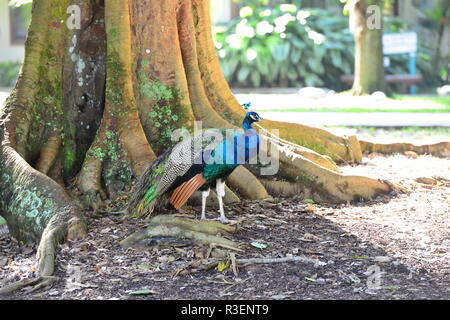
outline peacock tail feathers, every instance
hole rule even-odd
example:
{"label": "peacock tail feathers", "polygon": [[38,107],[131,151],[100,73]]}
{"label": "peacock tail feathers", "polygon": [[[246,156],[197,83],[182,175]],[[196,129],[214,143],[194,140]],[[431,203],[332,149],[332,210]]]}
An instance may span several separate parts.
{"label": "peacock tail feathers", "polygon": [[193,164],[201,162],[202,150],[209,149],[213,149],[220,142],[214,143],[215,138],[207,135],[203,132],[193,136],[191,136],[176,144],[173,148],[169,149],[160,156],[153,162],[149,166],[138,181],[136,190],[133,194],[129,203],[127,210],[136,217],[145,217],[150,215],[154,210],[157,202],[163,202],[168,199],[165,194],[171,187],[178,177],[182,176],[191,168]]}
{"label": "peacock tail feathers", "polygon": [[[180,182],[180,177],[182,177],[192,168],[194,172],[199,167],[193,167],[196,165],[202,165],[202,178],[205,184],[213,183],[217,177],[226,176],[232,172],[234,168],[238,166],[238,162],[205,164],[205,158],[211,159],[222,154],[227,154],[226,158],[235,160],[236,156],[233,150],[227,147],[231,144],[230,138],[236,140],[238,136],[242,137],[243,133],[239,130],[235,130],[231,132],[226,131],[230,129],[215,129],[213,132],[209,131],[205,131],[185,139],[166,151],[153,162],[149,166],[138,181],[136,190],[131,197],[128,207],[128,212],[132,214],[136,217],[147,217],[152,214],[158,204],[165,204],[169,198],[167,192],[173,190]],[[176,204],[181,206],[186,197],[186,193],[174,194]],[[187,191],[192,191],[194,187],[200,187],[199,182],[198,184],[189,187]],[[245,146],[241,143],[241,149]]]}
{"label": "peacock tail feathers", "polygon": [[170,152],[165,152],[152,163],[141,176],[137,184],[137,187],[131,198],[127,208],[129,213],[136,217],[142,217],[151,214],[154,208],[155,201],[158,197],[158,186],[166,171],[170,156]]}

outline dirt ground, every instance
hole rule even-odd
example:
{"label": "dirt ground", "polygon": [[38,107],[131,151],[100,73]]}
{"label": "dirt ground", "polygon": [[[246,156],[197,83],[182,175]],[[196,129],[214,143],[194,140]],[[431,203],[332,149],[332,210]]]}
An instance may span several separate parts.
{"label": "dirt ground", "polygon": [[[313,259],[317,263],[297,262],[270,264],[252,264],[239,268],[237,277],[231,267],[221,271],[217,268],[192,274],[173,276],[175,271],[205,257],[207,248],[194,247],[186,243],[179,243],[175,246],[157,247],[154,242],[148,242],[137,248],[123,249],[117,244],[122,238],[145,225],[142,221],[124,219],[120,217],[110,216],[97,219],[90,218],[89,237],[84,240],[61,245],[58,250],[56,276],[61,279],[51,287],[30,293],[24,290],[0,299],[278,299],[450,299],[450,160],[426,156],[413,157],[402,155],[386,157],[374,154],[365,159],[365,163],[356,167],[342,166],[343,172],[387,179],[402,185],[409,193],[379,197],[370,202],[333,206],[308,204],[299,199],[276,199],[275,203],[248,201],[226,207],[227,216],[233,219],[244,219],[238,232],[230,237],[240,243],[246,251],[236,254],[236,258],[274,258],[299,256]],[[33,276],[34,248],[20,248],[8,238],[1,238],[0,243],[0,276],[2,283]],[[438,185],[431,185],[415,182],[417,177],[437,177]],[[213,249],[215,256],[227,253],[223,250]],[[209,217],[217,217],[213,207],[209,213]]]}

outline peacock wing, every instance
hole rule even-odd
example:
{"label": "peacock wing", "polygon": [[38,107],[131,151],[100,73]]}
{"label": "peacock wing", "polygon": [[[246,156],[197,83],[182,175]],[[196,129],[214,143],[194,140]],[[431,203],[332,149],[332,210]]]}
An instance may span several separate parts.
{"label": "peacock wing", "polygon": [[165,194],[168,190],[172,189],[179,178],[185,175],[194,164],[198,163],[202,164],[202,159],[203,149],[209,147],[214,147],[215,143],[213,138],[203,133],[191,136],[178,143],[172,148],[165,152],[152,163],[149,166],[139,180],[137,188],[133,195],[128,208],[129,211],[136,211],[138,216],[148,215],[152,213],[157,199]]}

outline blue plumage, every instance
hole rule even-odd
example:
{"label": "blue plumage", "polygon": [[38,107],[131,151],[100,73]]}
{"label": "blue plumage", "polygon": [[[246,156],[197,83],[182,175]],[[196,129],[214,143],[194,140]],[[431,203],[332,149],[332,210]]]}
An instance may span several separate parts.
{"label": "blue plumage", "polygon": [[[213,137],[202,134],[191,137],[179,143],[162,155],[152,163],[140,179],[137,190],[131,199],[129,209],[134,210],[138,216],[148,215],[152,212],[157,199],[164,195],[169,196],[169,202],[176,208],[180,208],[196,190],[202,190],[202,219],[205,219],[205,206],[210,187],[215,187],[218,196],[220,209],[220,219],[223,223],[227,220],[224,215],[222,200],[225,193],[225,180],[239,165],[248,163],[252,164],[256,162],[257,155],[259,151],[259,136],[252,127],[252,123],[262,120],[256,112],[247,112],[242,124],[243,132],[236,130],[230,133],[221,141],[216,141]],[[200,141],[201,149],[197,151],[194,147]]]}

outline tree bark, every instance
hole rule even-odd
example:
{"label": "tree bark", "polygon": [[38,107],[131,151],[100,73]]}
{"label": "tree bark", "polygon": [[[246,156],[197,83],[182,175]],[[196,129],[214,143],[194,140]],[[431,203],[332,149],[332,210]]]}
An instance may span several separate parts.
{"label": "tree bark", "polygon": [[[360,95],[371,94],[377,91],[387,92],[387,85],[385,79],[385,73],[383,55],[383,45],[382,41],[383,29],[383,11],[384,1],[380,0],[373,1],[361,0],[352,0],[350,4],[350,24],[355,40],[355,78],[352,90],[353,95]],[[375,11],[368,10],[370,5]]]}

